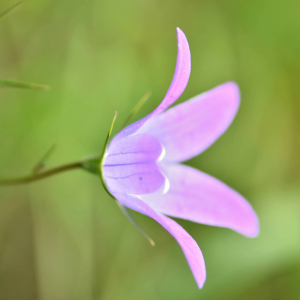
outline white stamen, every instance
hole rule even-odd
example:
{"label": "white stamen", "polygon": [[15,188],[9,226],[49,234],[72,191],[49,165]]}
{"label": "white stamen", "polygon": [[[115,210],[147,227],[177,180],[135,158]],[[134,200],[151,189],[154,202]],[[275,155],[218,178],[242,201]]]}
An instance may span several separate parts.
{"label": "white stamen", "polygon": [[162,161],[165,156],[166,152],[165,148],[166,147],[162,146],[162,151],[158,159],[158,162]]}

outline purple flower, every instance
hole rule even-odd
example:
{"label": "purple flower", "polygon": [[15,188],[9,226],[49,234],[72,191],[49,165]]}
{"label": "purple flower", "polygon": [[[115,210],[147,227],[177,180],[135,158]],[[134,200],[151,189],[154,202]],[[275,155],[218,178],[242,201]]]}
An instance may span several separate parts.
{"label": "purple flower", "polygon": [[191,66],[190,52],[187,40],[183,32],[178,27],[177,31],[178,45],[178,52],[176,70],[170,87],[164,99],[154,111],[142,119],[125,128],[115,136],[108,147],[102,167],[103,177],[109,191],[120,203],[129,208],[149,216],[159,223],[177,240],[185,255],[199,288],[203,286],[206,276],[205,264],[202,253],[194,239],[178,224],[166,215],[205,224],[229,228],[249,237],[255,237],[259,231],[259,224],[256,214],[248,202],[239,194],[220,181],[191,167],[180,163],[206,150],[228,127],[232,121],[238,109],[239,103],[239,91],[237,85],[232,82],[226,83],[193,98],[166,111],[169,106],[175,102],[184,90],[188,82]]}

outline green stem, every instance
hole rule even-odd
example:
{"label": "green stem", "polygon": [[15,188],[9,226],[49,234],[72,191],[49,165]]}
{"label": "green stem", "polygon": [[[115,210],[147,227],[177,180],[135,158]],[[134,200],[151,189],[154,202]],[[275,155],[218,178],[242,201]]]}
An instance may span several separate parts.
{"label": "green stem", "polygon": [[22,3],[26,0],[22,0],[24,1],[21,1],[15,4],[11,7],[2,13],[0,15],[0,19],[7,15],[9,13],[17,7],[22,4],[24,4]]}
{"label": "green stem", "polygon": [[44,91],[49,91],[50,89],[51,88],[47,85],[33,83],[18,81],[14,80],[10,80],[0,79],[0,87],[14,88],[29,89]]}
{"label": "green stem", "polygon": [[15,185],[25,184],[40,180],[46,178],[68,171],[76,169],[84,169],[81,160],[80,162],[76,162],[57,167],[46,171],[22,177],[9,179],[0,179],[0,186]]}

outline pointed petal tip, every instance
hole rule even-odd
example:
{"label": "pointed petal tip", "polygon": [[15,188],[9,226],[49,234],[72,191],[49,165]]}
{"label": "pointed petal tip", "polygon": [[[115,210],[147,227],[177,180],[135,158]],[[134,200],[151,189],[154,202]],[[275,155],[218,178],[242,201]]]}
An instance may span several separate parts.
{"label": "pointed petal tip", "polygon": [[251,230],[246,234],[244,235],[247,236],[249,238],[255,238],[259,236],[260,234],[260,226],[259,221],[256,215],[255,216],[255,221],[253,223]]}
{"label": "pointed petal tip", "polygon": [[228,90],[230,92],[238,99],[240,98],[240,91],[239,87],[237,83],[233,81],[228,81],[230,82],[227,82],[222,85],[225,89],[225,86]]}
{"label": "pointed petal tip", "polygon": [[154,111],[142,119],[126,127],[114,137],[119,139],[133,134],[138,132],[141,127],[152,117],[164,111],[178,99],[184,91],[189,79],[191,68],[191,57],[189,45],[186,37],[183,31],[178,27],[176,28],[177,34],[177,39],[178,49],[176,65],[175,72],[170,86],[163,100]]}
{"label": "pointed petal tip", "polygon": [[178,27],[176,27],[177,34],[183,33],[184,34],[182,30]]}
{"label": "pointed petal tip", "polygon": [[228,84],[232,86],[230,87],[234,90],[235,90],[236,93],[240,94],[240,90],[238,84],[234,81],[229,81]]}
{"label": "pointed petal tip", "polygon": [[185,43],[188,43],[185,33],[178,27],[176,28],[177,38],[178,46],[182,41],[183,39]]}
{"label": "pointed petal tip", "polygon": [[206,272],[205,263],[202,252],[194,239],[177,223],[172,219],[171,219],[166,216],[161,214],[154,210],[138,197],[136,196],[120,193],[115,193],[114,191],[113,196],[125,206],[131,209],[135,210],[152,218],[164,227],[177,241],[181,247],[194,277],[196,282],[199,289],[203,287],[206,277]]}
{"label": "pointed petal tip", "polygon": [[196,278],[196,284],[197,282],[198,289],[202,289],[205,283],[206,279],[206,274],[204,274],[204,276],[201,280],[197,280]]}
{"label": "pointed petal tip", "polygon": [[165,110],[179,98],[185,89],[189,79],[191,68],[191,57],[189,45],[187,39],[185,35],[181,29],[177,28],[177,38],[178,48],[176,66],[174,75],[170,86],[163,100],[160,104],[149,116],[153,116],[159,114]]}
{"label": "pointed petal tip", "polygon": [[223,84],[225,85],[227,85],[231,86],[231,87],[236,89],[239,90],[238,84],[234,81],[228,81]]}
{"label": "pointed petal tip", "polygon": [[224,94],[226,94],[228,95],[228,99],[230,99],[233,104],[234,102],[234,113],[235,115],[238,110],[240,105],[240,91],[239,87],[237,83],[233,81],[229,81],[217,87],[223,89]]}
{"label": "pointed petal tip", "polygon": [[185,33],[178,27],[176,28],[177,36],[178,44],[180,44],[184,39],[185,44],[189,45],[188,44],[188,43]]}
{"label": "pointed petal tip", "polygon": [[249,238],[254,238],[259,236],[260,232],[260,225],[258,217],[252,207],[251,208],[251,215],[252,215],[248,222],[248,226],[242,230],[234,230],[245,236]]}

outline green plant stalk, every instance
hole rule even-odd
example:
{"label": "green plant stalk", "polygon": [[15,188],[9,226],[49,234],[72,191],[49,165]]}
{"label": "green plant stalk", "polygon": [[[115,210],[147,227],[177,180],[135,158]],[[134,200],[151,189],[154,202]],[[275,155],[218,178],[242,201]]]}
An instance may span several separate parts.
{"label": "green plant stalk", "polygon": [[5,179],[0,180],[0,186],[15,185],[25,184],[44,179],[58,174],[63,172],[70,171],[76,169],[84,169],[81,160],[80,162],[76,162],[57,167],[46,171],[17,178]]}
{"label": "green plant stalk", "polygon": [[29,89],[44,91],[49,91],[50,89],[51,88],[47,85],[38,84],[25,82],[13,80],[0,79],[0,87],[14,88]]}
{"label": "green plant stalk", "polygon": [[0,19],[4,17],[8,14],[13,10],[25,2],[25,0],[21,1],[19,1],[19,2],[15,4],[11,7],[2,13],[0,15]]}

